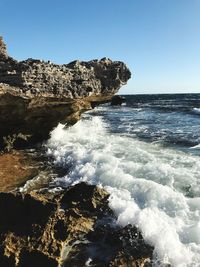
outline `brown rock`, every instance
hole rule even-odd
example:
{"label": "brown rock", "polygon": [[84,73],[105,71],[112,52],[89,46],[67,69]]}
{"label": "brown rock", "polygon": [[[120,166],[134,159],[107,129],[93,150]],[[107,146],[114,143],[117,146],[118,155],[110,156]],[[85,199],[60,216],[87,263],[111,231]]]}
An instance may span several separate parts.
{"label": "brown rock", "polygon": [[36,165],[36,162],[26,154],[22,152],[18,151],[19,152],[15,151],[12,153],[0,154],[0,192],[7,192],[13,190],[17,187],[21,185],[27,180],[32,178],[38,174],[38,169]]}
{"label": "brown rock", "polygon": [[107,200],[108,196],[106,191],[95,186],[80,183],[72,187],[53,194],[45,190],[38,192],[36,191],[29,194],[11,193],[0,193],[0,211],[4,216],[0,216],[0,238],[1,242],[0,255],[0,266],[18,267],[59,266],[65,267],[70,266],[88,266],[86,263],[90,262],[90,266],[147,266],[143,263],[150,261],[152,254],[152,248],[144,243],[141,234],[135,238],[136,232],[139,233],[137,229],[131,226],[122,229],[114,224],[115,216],[109,208]]}
{"label": "brown rock", "polygon": [[50,131],[60,122],[71,124],[75,123],[80,117],[81,113],[91,108],[91,102],[101,102],[109,99],[118,91],[121,86],[125,84],[132,75],[124,63],[119,61],[112,61],[107,58],[85,62],[81,61],[74,61],[68,64],[60,65],[39,60],[29,59],[19,62],[8,56],[7,57],[6,47],[1,37],[0,42],[0,140],[5,136],[21,133],[27,135],[31,135],[29,142],[36,142],[47,138]]}

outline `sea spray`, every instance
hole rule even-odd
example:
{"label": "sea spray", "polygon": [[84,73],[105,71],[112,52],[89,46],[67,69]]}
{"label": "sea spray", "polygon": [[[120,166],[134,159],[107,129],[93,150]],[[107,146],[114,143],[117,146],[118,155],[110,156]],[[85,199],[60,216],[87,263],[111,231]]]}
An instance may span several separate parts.
{"label": "sea spray", "polygon": [[47,144],[47,154],[54,158],[54,163],[70,170],[67,175],[54,181],[54,186],[67,186],[75,184],[82,181],[103,186],[110,194],[110,206],[115,212],[118,218],[117,221],[120,225],[126,225],[130,223],[138,226],[141,231],[146,242],[154,246],[154,262],[155,266],[161,266],[165,263],[170,263],[174,266],[179,267],[195,267],[199,266],[200,258],[200,228],[199,224],[200,218],[200,189],[199,182],[200,164],[197,156],[185,153],[181,151],[161,146],[160,144],[154,143],[147,143],[139,140],[135,137],[130,137],[116,133],[114,134],[109,131],[109,125],[99,116],[91,117],[88,113],[84,118],[75,125],[66,129],[61,123],[51,134],[51,137]]}

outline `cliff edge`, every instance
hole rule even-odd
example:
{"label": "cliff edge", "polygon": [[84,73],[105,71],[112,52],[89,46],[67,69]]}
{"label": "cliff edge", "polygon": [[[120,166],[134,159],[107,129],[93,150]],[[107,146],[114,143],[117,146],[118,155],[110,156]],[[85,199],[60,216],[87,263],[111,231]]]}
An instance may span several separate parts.
{"label": "cliff edge", "polygon": [[109,99],[131,78],[131,72],[123,62],[117,61],[113,61],[107,58],[99,60],[93,60],[86,62],[77,60],[70,63],[61,65],[34,59],[29,59],[22,61],[18,61],[9,56],[2,38],[0,36],[0,143],[2,143],[3,137],[11,136],[14,134],[21,134],[30,136],[29,141],[33,143],[47,139],[49,133],[59,122],[71,124],[75,123],[80,117],[81,113],[91,108],[92,102],[101,102]]}

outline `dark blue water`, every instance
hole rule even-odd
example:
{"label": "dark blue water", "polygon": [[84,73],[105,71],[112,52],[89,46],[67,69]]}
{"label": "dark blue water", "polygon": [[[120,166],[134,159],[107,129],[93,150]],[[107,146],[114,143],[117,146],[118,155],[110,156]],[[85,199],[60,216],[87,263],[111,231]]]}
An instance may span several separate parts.
{"label": "dark blue water", "polygon": [[112,107],[107,104],[103,107],[98,109],[98,117],[100,114],[110,126],[110,130],[114,133],[120,133],[132,136],[136,136],[137,138],[151,142],[161,142],[163,145],[176,146],[182,149],[190,149],[189,152],[198,153],[198,148],[193,148],[200,144],[200,94],[171,94],[169,95],[129,95],[125,96],[126,104],[120,107]]}

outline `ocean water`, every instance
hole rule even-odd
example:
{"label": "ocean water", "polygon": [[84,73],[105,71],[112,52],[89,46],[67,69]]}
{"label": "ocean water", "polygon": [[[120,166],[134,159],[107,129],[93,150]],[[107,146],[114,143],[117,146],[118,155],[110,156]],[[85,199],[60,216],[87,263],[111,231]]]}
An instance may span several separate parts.
{"label": "ocean water", "polygon": [[176,267],[200,267],[200,94],[186,94],[184,95],[138,95],[126,96],[126,105],[119,107],[112,107],[108,104],[100,106],[89,112],[85,113],[80,121],[72,127],[67,128],[60,124],[52,131],[51,136],[47,143],[47,154],[53,157],[55,165],[61,166],[69,170],[67,175],[54,180],[53,186],[68,186],[83,181],[105,187],[110,194],[109,204],[117,216],[117,223],[123,226],[130,224],[137,225],[141,231],[146,242],[154,246],[153,266],[163,266],[168,263]]}

